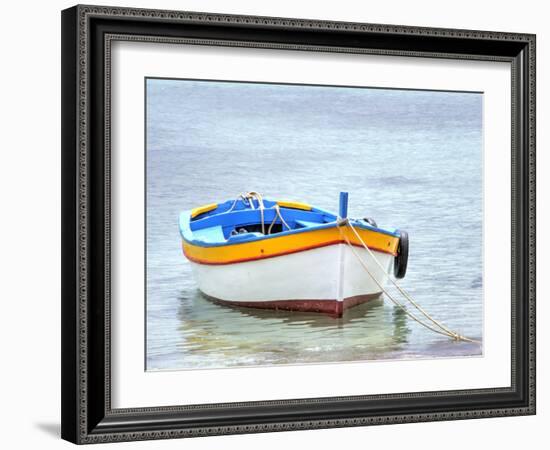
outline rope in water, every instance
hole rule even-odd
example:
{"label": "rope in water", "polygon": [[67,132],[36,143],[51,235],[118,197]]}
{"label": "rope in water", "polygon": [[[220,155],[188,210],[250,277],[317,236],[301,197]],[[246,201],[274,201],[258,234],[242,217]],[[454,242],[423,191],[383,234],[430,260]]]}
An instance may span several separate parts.
{"label": "rope in water", "polygon": [[[480,344],[480,341],[475,340],[459,334],[451,330],[443,324],[435,319],[430,315],[401,287],[398,284],[387,272],[370,249],[365,243],[348,219],[338,219],[337,226],[341,235],[344,239],[362,266],[383,293],[397,306],[401,309],[412,319],[426,328],[434,332],[454,339],[460,341],[470,342]],[[427,319],[434,324],[437,328],[435,328],[417,317],[415,314],[408,310],[406,306],[394,298],[374,276],[371,271],[356,250],[346,234],[342,228],[348,225],[364,248],[390,281],[391,281],[398,290],[409,302],[415,308]]]}
{"label": "rope in water", "polygon": [[[420,306],[393,278],[389,277],[390,281],[398,290],[417,310],[429,320],[437,326],[442,329],[446,332],[453,336],[457,334],[448,328],[440,322],[434,319],[422,308]],[[355,228],[350,222],[348,224],[350,228],[363,246],[369,253],[372,258],[381,270],[387,275],[384,268],[367,245],[365,243]]]}

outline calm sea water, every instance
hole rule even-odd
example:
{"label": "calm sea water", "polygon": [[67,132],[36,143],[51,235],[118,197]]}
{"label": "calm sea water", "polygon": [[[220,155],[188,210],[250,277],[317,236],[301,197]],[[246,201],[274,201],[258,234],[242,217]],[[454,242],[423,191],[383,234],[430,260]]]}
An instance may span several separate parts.
{"label": "calm sea water", "polygon": [[450,328],[481,340],[483,323],[482,234],[482,94],[187,81],[147,80],[147,244],[146,361],[148,370],[210,368],[274,364],[293,364],[386,359],[452,357],[482,354],[480,345],[455,342],[424,329],[382,298],[348,311],[341,320],[318,314],[231,308],[211,303],[200,294],[182,250],[177,222],[180,211],[203,204],[231,199],[242,192],[254,190],[263,193],[265,197],[294,199],[336,212],[339,191],[350,192],[350,217],[373,217],[381,227],[392,226],[409,231],[410,249],[408,272],[401,284],[424,308]]}

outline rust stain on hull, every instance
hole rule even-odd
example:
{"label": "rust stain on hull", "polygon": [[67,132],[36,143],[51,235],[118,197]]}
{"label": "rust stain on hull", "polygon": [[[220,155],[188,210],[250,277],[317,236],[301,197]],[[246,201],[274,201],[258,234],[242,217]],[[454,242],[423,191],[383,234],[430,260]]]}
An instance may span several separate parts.
{"label": "rust stain on hull", "polygon": [[266,309],[305,312],[323,313],[337,318],[342,316],[345,310],[377,298],[381,295],[381,292],[372,294],[359,295],[347,298],[342,301],[321,299],[298,299],[294,300],[254,301],[230,301],[218,299],[207,295],[203,293],[206,298],[215,303],[228,306],[261,309]]}

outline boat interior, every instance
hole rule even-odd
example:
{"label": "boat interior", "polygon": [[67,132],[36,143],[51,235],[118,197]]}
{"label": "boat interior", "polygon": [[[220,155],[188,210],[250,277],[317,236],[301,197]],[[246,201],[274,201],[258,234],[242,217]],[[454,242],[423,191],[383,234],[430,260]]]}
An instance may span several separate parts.
{"label": "boat interior", "polygon": [[189,225],[193,238],[206,242],[219,242],[228,241],[233,242],[246,241],[269,235],[305,228],[321,226],[335,221],[337,216],[302,203],[281,201],[261,200],[262,209],[259,200],[252,198],[240,198],[222,203],[202,206],[191,211]]}

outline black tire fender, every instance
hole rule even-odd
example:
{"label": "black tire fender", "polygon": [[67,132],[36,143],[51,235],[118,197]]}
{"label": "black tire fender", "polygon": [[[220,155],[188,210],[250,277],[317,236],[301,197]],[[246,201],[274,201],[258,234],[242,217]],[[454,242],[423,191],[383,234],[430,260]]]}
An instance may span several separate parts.
{"label": "black tire fender", "polygon": [[394,276],[399,279],[404,278],[407,270],[409,251],[409,239],[408,234],[405,230],[400,230],[400,237],[398,246],[397,255],[394,262]]}

